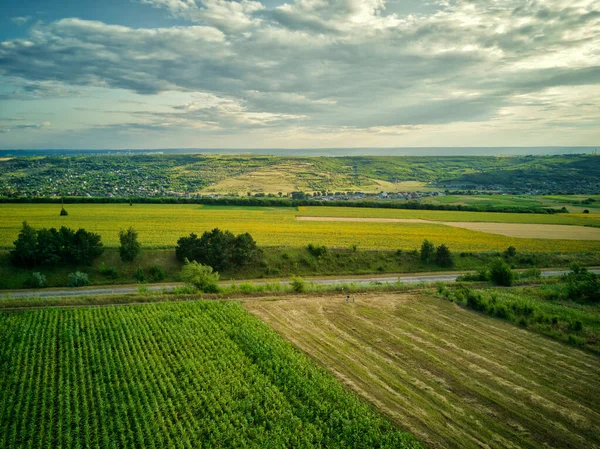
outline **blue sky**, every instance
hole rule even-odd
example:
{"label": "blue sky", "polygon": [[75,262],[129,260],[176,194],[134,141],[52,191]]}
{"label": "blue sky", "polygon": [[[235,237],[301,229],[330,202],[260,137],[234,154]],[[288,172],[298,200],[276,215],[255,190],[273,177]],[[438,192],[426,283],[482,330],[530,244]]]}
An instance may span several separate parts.
{"label": "blue sky", "polygon": [[270,0],[140,0],[68,1],[27,0],[0,3],[0,149],[37,148],[289,148],[411,146],[492,146],[599,145],[600,130],[600,9],[596,0],[495,1],[491,0]]}

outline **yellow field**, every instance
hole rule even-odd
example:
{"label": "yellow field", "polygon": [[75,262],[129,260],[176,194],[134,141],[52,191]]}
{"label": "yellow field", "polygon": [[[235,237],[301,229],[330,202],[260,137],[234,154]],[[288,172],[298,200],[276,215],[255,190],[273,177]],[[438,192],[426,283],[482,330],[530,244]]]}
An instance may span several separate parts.
{"label": "yellow field", "polygon": [[514,223],[553,224],[577,225],[584,226],[588,225],[595,226],[600,226],[600,214],[539,214],[517,213],[478,212],[458,211],[416,210],[370,208],[321,207],[299,207],[299,216],[352,217],[393,218],[406,219],[419,219],[431,221],[481,222]]}
{"label": "yellow field", "polygon": [[600,240],[600,228],[569,225],[537,224],[521,223],[501,223],[479,222],[439,222],[417,219],[381,218],[347,217],[320,217],[298,216],[296,220],[303,221],[376,223],[438,223],[448,226],[461,228],[488,233],[521,238],[548,239],[561,240]]}
{"label": "yellow field", "polygon": [[[35,228],[67,226],[73,228],[81,228],[101,234],[105,246],[118,247],[118,230],[132,226],[139,232],[140,240],[145,247],[173,247],[179,237],[194,232],[198,234],[216,227],[238,233],[249,232],[262,246],[285,246],[302,247],[310,243],[335,247],[346,247],[355,244],[364,249],[401,249],[410,250],[419,248],[425,238],[438,244],[445,243],[453,251],[502,251],[512,245],[521,251],[544,252],[589,252],[600,251],[600,241],[528,239],[514,238],[427,223],[352,223],[306,222],[297,221],[298,210],[287,208],[204,207],[196,205],[134,205],[70,204],[65,206],[70,216],[59,217],[60,205],[18,204],[2,204],[0,208],[0,247],[9,248],[17,237],[22,221],[26,220]],[[356,209],[315,207],[302,209],[300,213],[306,215],[317,213],[355,213]],[[374,209],[365,210],[361,209],[357,212],[379,215],[383,212],[394,212],[406,218],[419,218],[423,211],[393,211]],[[541,216],[525,214],[483,214],[497,218],[504,215],[521,215],[525,218],[536,219]],[[452,221],[453,212],[446,212],[445,221]],[[462,221],[470,221],[461,216]],[[551,216],[541,218],[561,218]]]}

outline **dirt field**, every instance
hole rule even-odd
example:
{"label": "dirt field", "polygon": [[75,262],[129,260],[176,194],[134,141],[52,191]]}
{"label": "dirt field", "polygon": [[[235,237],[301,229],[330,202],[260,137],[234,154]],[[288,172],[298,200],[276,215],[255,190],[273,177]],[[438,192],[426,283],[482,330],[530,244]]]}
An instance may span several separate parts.
{"label": "dirt field", "polygon": [[443,225],[511,237],[524,238],[566,240],[600,240],[600,228],[564,225],[536,224],[508,223],[476,222],[453,222],[433,221],[418,219],[371,218],[345,217],[317,217],[299,216],[295,219],[302,221],[358,222],[391,223],[422,223]]}
{"label": "dirt field", "polygon": [[245,306],[325,367],[400,425],[434,448],[535,448],[539,447],[572,448],[600,448],[600,358],[533,334],[509,324],[462,309],[451,303],[434,298],[394,294],[356,295],[356,303],[345,303],[344,298],[295,298],[277,301],[247,301]]}

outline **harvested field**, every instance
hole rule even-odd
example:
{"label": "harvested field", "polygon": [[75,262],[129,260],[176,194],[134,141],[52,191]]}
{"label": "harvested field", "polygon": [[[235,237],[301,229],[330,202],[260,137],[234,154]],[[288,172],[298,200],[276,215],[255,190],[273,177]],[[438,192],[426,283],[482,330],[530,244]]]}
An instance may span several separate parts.
{"label": "harvested field", "polygon": [[371,218],[349,217],[314,217],[298,216],[297,220],[304,221],[339,222],[408,223],[422,223],[443,225],[476,231],[519,238],[545,239],[560,240],[600,240],[600,228],[564,225],[538,224],[510,223],[476,222],[449,222],[431,221],[420,219]]}
{"label": "harvested field", "polygon": [[434,448],[528,448],[547,447],[600,448],[600,386],[597,381],[600,370],[600,358],[494,319],[460,308],[453,303],[429,297],[400,294],[356,295],[356,303],[347,303],[341,298],[299,298],[277,301],[247,301],[245,306],[342,380],[347,385],[400,425]]}

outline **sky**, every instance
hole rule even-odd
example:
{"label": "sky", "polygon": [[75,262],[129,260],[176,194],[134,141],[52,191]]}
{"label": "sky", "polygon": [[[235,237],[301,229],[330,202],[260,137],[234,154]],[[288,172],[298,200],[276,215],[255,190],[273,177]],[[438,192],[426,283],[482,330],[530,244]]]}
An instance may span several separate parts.
{"label": "sky", "polygon": [[413,147],[578,146],[600,145],[600,2],[596,0],[238,0],[22,0],[0,2],[0,149],[253,148]]}

